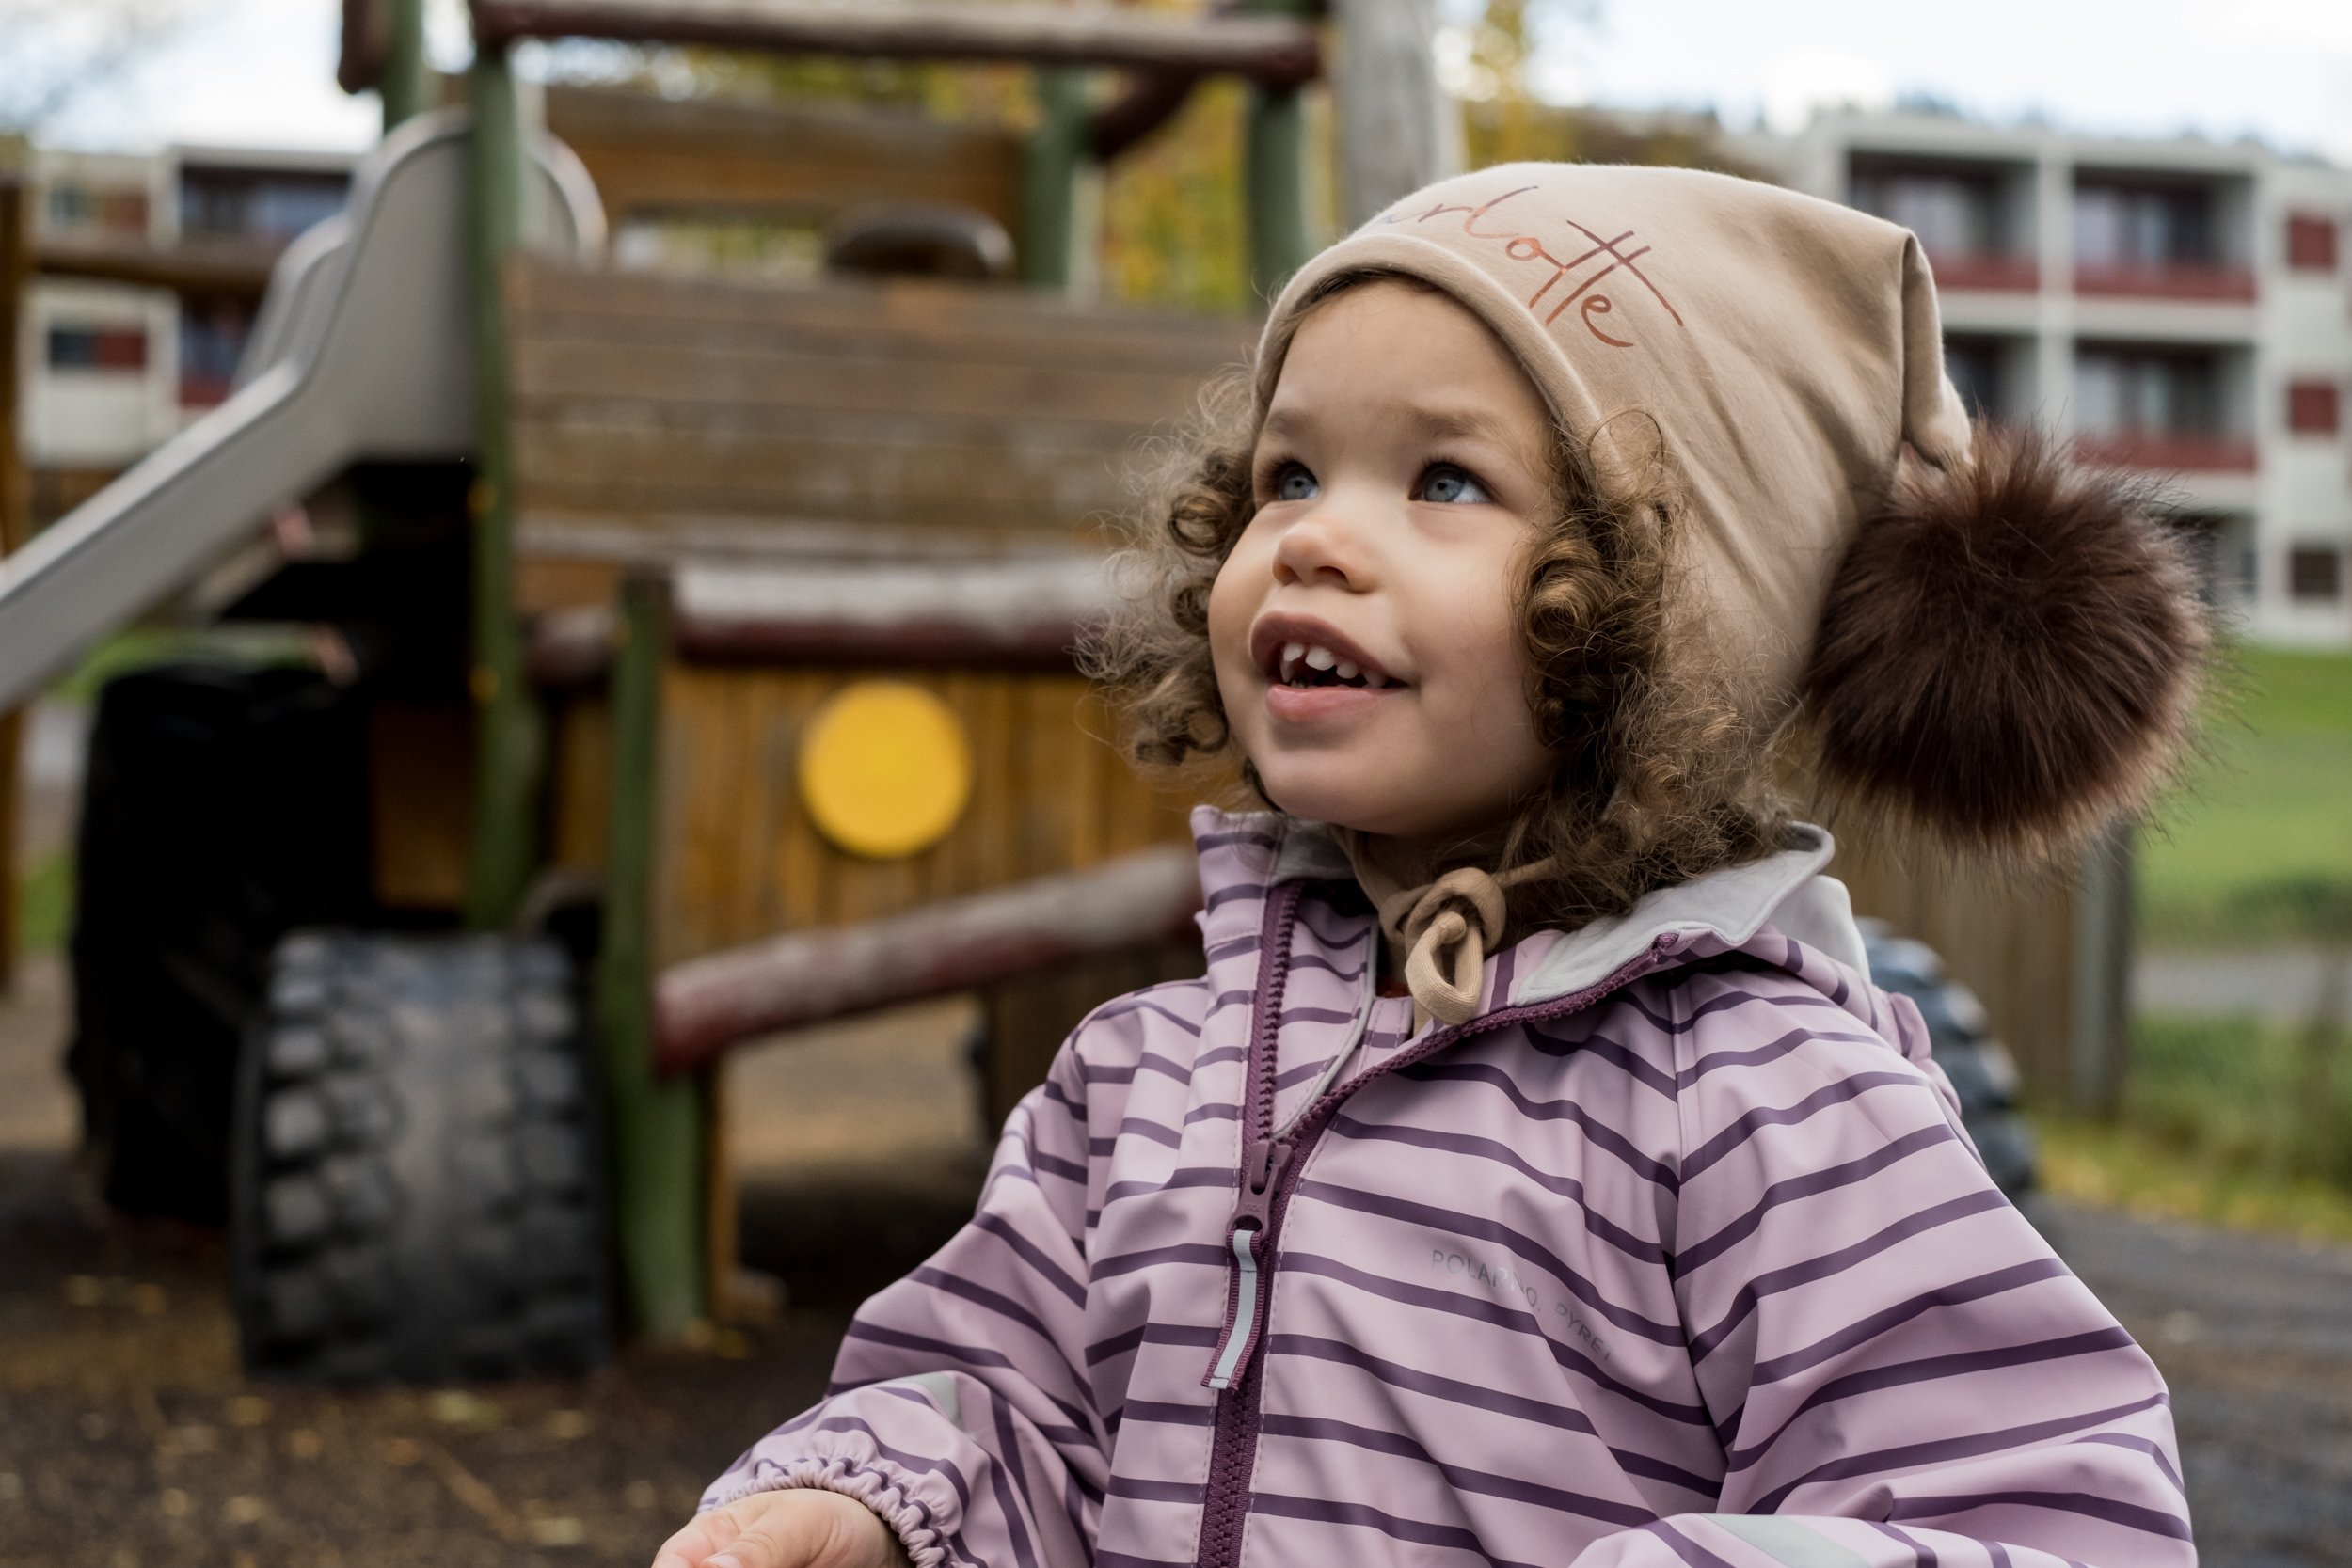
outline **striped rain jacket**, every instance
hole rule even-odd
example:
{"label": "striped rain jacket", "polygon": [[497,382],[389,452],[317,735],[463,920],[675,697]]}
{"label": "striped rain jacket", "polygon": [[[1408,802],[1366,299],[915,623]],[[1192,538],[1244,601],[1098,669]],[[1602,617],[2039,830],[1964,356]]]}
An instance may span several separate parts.
{"label": "striped rain jacket", "polygon": [[975,1219],[926,1265],[864,1305],[848,1333],[826,1400],[756,1443],[707,1494],[708,1507],[766,1488],[823,1485],[863,1499],[895,1528],[917,1568],[1322,1568],[1342,1563],[1603,1568],[2181,1568],[2194,1560],[2165,1387],[2149,1359],[1987,1179],[1910,1004],[1872,988],[1824,834],[1805,829],[1783,854],[1653,895],[1625,918],[1529,937],[1489,958],[1478,1016],[1410,1034],[1410,999],[1375,994],[1375,925],[1327,835],[1282,817],[1202,812],[1193,821],[1205,889],[1206,977],[1147,989],[1094,1011],[1009,1122]]}

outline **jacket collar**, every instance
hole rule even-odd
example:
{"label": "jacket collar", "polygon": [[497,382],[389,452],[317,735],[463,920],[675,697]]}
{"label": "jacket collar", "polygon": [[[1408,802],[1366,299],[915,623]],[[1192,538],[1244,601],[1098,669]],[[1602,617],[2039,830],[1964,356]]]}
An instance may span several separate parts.
{"label": "jacket collar", "polygon": [[[1506,996],[1490,996],[1484,1009],[1541,1003],[1594,986],[1661,942],[1679,956],[1698,957],[1744,945],[1767,925],[1867,976],[1863,943],[1844,884],[1822,874],[1835,850],[1832,835],[1817,825],[1794,824],[1781,851],[1653,892],[1623,915],[1592,922],[1572,932],[1539,931],[1518,943]],[[1327,826],[1271,813],[1231,814],[1201,806],[1191,816],[1210,920],[1222,905],[1255,904],[1245,893],[1262,894],[1286,881],[1353,880],[1353,871],[1334,833]]]}

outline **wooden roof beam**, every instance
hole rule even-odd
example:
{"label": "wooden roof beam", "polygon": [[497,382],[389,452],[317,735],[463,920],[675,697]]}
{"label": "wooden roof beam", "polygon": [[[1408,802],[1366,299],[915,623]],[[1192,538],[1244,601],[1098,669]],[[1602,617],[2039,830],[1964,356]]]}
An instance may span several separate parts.
{"label": "wooden roof beam", "polygon": [[1321,47],[1312,25],[1295,19],[1262,16],[1216,16],[1190,19],[1094,7],[1069,8],[1038,4],[976,5],[947,0],[471,0],[474,34],[482,43],[571,37],[850,56],[1014,62],[1242,76],[1270,85],[1295,86],[1320,74]]}

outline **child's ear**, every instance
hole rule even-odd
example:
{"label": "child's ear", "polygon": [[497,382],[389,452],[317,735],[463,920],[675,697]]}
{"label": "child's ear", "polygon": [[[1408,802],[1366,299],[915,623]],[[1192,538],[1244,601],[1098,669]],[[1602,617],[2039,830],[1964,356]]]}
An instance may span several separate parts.
{"label": "child's ear", "polygon": [[2169,772],[2187,736],[2210,643],[2208,618],[2183,543],[2151,514],[2147,496],[2112,473],[2079,467],[2042,436],[1979,428],[1972,455],[1940,470],[1912,457],[1884,505],[1863,521],[1828,593],[1804,696],[1826,800],[1925,827],[1956,849],[2038,860],[2140,804]]}

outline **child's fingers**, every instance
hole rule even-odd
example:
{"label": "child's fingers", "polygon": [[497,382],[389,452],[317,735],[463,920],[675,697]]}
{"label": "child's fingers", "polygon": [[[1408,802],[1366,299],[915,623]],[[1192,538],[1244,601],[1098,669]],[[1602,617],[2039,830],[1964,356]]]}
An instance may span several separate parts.
{"label": "child's fingers", "polygon": [[898,1543],[879,1518],[857,1500],[822,1489],[786,1489],[756,1494],[700,1515],[665,1543],[652,1568],[882,1568],[895,1560]]}
{"label": "child's fingers", "polygon": [[701,1568],[707,1558],[736,1541],[741,1531],[741,1523],[730,1510],[720,1509],[697,1516],[661,1544],[651,1568]]}

